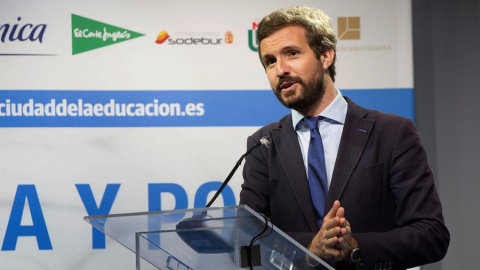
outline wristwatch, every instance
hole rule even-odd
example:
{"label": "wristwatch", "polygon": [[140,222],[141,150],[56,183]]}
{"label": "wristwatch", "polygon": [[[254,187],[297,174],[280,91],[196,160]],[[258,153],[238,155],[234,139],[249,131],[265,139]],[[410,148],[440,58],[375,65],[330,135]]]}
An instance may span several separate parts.
{"label": "wristwatch", "polygon": [[350,262],[353,264],[355,264],[357,270],[359,270],[363,269],[363,264],[361,256],[360,248],[359,247],[355,247],[357,248],[354,248],[350,255]]}

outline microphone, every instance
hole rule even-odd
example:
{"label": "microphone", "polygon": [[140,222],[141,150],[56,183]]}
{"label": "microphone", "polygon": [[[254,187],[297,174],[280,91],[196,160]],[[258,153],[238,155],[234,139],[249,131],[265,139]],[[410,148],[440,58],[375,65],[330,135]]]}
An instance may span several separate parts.
{"label": "microphone", "polygon": [[[207,212],[206,210],[201,213],[181,221],[176,225],[177,233],[182,240],[196,252],[205,254],[226,253],[234,251],[230,244],[225,241],[221,236],[207,229],[206,218]],[[208,203],[205,208],[209,208],[217,198],[226,186],[240,165],[244,158],[257,148],[261,146],[268,148],[271,146],[271,138],[264,136],[252,147],[244,154],[240,158],[230,173],[224,181],[213,197]]]}
{"label": "microphone", "polygon": [[224,181],[213,197],[206,206],[206,208],[209,208],[217,198],[226,186],[240,165],[244,158],[257,148],[262,145],[268,148],[271,146],[271,140],[268,136],[264,136],[255,145],[249,149],[248,149],[246,153],[242,155],[230,173]]}

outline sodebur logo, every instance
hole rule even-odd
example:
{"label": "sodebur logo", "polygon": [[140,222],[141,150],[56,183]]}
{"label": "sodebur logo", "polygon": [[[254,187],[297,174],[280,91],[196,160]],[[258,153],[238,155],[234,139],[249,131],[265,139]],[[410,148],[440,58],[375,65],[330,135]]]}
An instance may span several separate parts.
{"label": "sodebur logo", "polygon": [[164,31],[163,29],[158,35],[156,41],[154,41],[158,44],[161,44],[165,42],[170,36],[169,36],[168,32]]}

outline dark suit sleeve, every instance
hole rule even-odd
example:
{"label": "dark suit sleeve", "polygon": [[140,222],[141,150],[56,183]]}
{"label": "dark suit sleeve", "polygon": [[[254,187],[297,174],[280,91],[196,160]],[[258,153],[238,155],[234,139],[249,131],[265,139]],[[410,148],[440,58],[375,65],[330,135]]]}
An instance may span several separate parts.
{"label": "dark suit sleeve", "polygon": [[380,263],[390,263],[394,269],[402,269],[438,261],[445,256],[449,242],[449,233],[443,221],[441,203],[436,191],[432,173],[426,161],[426,154],[421,144],[414,125],[409,119],[403,119],[397,127],[393,141],[391,158],[387,177],[393,197],[396,208],[392,209],[395,219],[395,228],[382,232],[369,232],[355,233],[355,229],[352,224],[354,235],[359,244],[366,269],[373,269]]}

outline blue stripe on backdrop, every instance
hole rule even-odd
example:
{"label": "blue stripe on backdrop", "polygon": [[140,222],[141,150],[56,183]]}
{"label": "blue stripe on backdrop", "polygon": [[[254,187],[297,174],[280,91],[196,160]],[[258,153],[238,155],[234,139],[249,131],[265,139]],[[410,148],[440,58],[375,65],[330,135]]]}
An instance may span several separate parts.
{"label": "blue stripe on backdrop", "polygon": [[[280,104],[270,90],[260,90],[188,91],[125,91],[29,90],[2,90],[0,94],[0,127],[159,127],[260,126],[278,120],[290,111]],[[343,95],[348,96],[358,104],[365,107],[399,115],[414,119],[413,88],[389,89],[342,90]]]}

